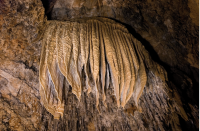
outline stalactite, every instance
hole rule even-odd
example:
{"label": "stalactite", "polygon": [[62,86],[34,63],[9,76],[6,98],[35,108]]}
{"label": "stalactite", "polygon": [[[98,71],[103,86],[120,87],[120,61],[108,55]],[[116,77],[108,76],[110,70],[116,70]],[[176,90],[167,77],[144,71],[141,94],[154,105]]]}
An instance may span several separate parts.
{"label": "stalactite", "polygon": [[[41,101],[48,111],[57,119],[64,114],[64,93],[65,89],[63,89],[64,77],[72,88],[72,93],[76,95],[77,99],[80,101],[84,84],[88,94],[95,91],[96,99],[96,106],[99,111],[98,105],[99,103],[100,93],[102,93],[104,106],[106,106],[106,96],[105,94],[110,84],[113,86],[118,108],[119,106],[124,107],[131,97],[133,97],[136,105],[146,84],[147,79],[146,70],[150,70],[156,75],[160,77],[164,82],[166,77],[165,71],[157,64],[151,60],[148,53],[139,41],[136,40],[128,31],[124,26],[112,20],[105,18],[87,18],[83,19],[78,19],[65,22],[55,21],[48,21],[46,24],[46,28],[42,34],[42,45],[43,43],[40,66],[40,81],[41,87],[40,89]],[[85,75],[85,84],[81,83],[83,72]]]}

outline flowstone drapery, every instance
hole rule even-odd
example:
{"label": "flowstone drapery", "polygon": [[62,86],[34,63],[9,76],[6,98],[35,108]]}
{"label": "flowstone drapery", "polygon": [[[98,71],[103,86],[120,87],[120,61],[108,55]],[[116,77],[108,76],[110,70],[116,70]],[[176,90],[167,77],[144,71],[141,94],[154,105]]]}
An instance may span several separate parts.
{"label": "flowstone drapery", "polygon": [[98,110],[100,92],[102,94],[105,107],[106,105],[106,97],[105,93],[109,86],[113,87],[118,107],[124,107],[130,98],[133,97],[136,105],[146,84],[147,79],[146,70],[150,70],[155,75],[161,78],[165,83],[166,77],[165,70],[160,66],[151,60],[150,56],[141,43],[132,36],[124,26],[112,20],[105,18],[87,18],[83,19],[78,19],[64,22],[56,21],[48,21],[41,37],[43,46],[42,49],[40,65],[40,75],[39,77],[41,86],[40,89],[41,101],[47,110],[58,120],[63,114],[64,108],[64,80],[65,78],[72,88],[72,91],[80,101],[82,91],[87,91],[87,93],[94,92],[96,95],[96,106]]}

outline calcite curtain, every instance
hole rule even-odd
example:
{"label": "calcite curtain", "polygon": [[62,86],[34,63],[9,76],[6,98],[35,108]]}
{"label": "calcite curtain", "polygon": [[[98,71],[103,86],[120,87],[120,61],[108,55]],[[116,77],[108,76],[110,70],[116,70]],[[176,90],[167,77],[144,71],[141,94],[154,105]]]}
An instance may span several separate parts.
{"label": "calcite curtain", "polygon": [[102,94],[102,101],[106,107],[106,97],[105,93],[109,86],[113,87],[118,107],[124,107],[130,98],[133,97],[136,105],[146,84],[147,78],[146,72],[149,71],[158,76],[165,82],[166,78],[166,73],[164,69],[152,60],[142,44],[132,36],[123,25],[107,18],[94,17],[96,18],[91,18],[77,19],[63,22],[61,21],[47,21],[40,36],[43,45],[42,50],[40,64],[40,72],[39,76],[41,88],[40,88],[41,102],[49,112],[53,115],[56,120],[63,116],[64,108],[64,80],[65,78],[72,88],[72,91],[80,101],[82,91],[87,91],[87,93],[94,92],[96,96],[96,104],[97,110],[99,103],[99,95]]}

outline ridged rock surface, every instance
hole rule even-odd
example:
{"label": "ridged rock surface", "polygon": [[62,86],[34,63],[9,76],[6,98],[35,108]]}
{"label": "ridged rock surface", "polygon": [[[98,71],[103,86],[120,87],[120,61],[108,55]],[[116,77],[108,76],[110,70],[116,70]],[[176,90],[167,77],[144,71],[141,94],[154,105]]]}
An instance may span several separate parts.
{"label": "ridged rock surface", "polygon": [[124,107],[132,96],[136,106],[138,105],[138,101],[147,82],[147,77],[146,70],[147,70],[157,77],[161,78],[164,84],[167,80],[167,75],[164,69],[152,60],[142,44],[132,36],[124,26],[114,21],[107,18],[100,18],[88,18],[68,21],[64,22],[56,21],[48,21],[44,30],[39,38],[41,38],[43,44],[41,53],[39,78],[41,86],[40,91],[41,101],[48,111],[57,119],[63,116],[64,108],[64,95],[65,88],[63,87],[64,77],[72,88],[72,92],[76,95],[77,99],[80,101],[83,89],[88,95],[92,92],[94,92],[96,96],[96,106],[99,110],[99,95],[102,94],[103,98],[103,102],[106,107],[107,103],[105,103],[106,97],[105,93],[109,87],[113,87],[114,94],[118,107]]}
{"label": "ridged rock surface", "polygon": [[[72,89],[64,78],[63,80],[66,94],[63,119],[57,120],[48,112],[40,102],[39,83],[39,66],[42,47],[41,41],[33,43],[33,41],[42,29],[46,20],[44,14],[44,9],[41,0],[25,0],[11,1],[1,0],[0,3],[0,130],[28,130],[32,131],[41,130],[110,130],[142,130],[170,130],[198,130],[198,125],[199,117],[198,106],[196,96],[196,89],[198,89],[198,69],[195,63],[198,65],[198,47],[198,31],[197,26],[193,21],[195,13],[194,3],[190,1],[189,7],[187,1],[176,1],[170,2],[166,1],[152,2],[148,4],[143,1],[134,3],[126,1],[119,6],[127,7],[121,16],[125,16],[120,21],[132,26],[141,36],[137,37],[149,52],[152,59],[157,60],[156,54],[150,51],[155,50],[163,62],[176,64],[167,64],[167,71],[169,75],[169,81],[165,85],[160,78],[155,76],[147,70],[147,83],[138,102],[138,107],[134,106],[133,98],[130,98],[124,109],[118,108],[114,94],[113,88],[109,86],[106,96],[107,109],[101,101],[99,104],[99,113],[96,107],[96,96],[92,94],[88,95],[86,92],[82,92],[80,102],[72,92]],[[153,49],[147,44],[142,37],[144,38],[152,45],[155,45]],[[164,21],[169,17],[165,23],[169,26],[164,26]],[[119,13],[114,13],[119,17]],[[156,40],[161,44],[156,44]],[[74,11],[71,7],[69,10]],[[190,14],[190,7],[192,10]]]}

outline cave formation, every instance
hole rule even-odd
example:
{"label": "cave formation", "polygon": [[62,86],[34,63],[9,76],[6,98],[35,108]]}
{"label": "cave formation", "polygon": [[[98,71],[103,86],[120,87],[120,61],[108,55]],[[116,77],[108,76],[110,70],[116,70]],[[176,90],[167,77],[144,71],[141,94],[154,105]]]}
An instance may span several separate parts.
{"label": "cave formation", "polygon": [[[124,26],[109,19],[105,18],[87,18],[63,22],[57,21],[48,21],[41,37],[43,45],[40,62],[40,70],[39,77],[41,86],[40,89],[41,101],[48,111],[57,119],[63,116],[64,108],[64,90],[63,81],[65,77],[67,81],[72,88],[72,93],[76,95],[77,99],[81,100],[81,92],[84,87],[88,95],[93,89],[96,96],[96,106],[98,110],[99,98],[99,92],[102,92],[103,102],[105,104],[106,97],[105,92],[111,83],[114,90],[114,94],[118,107],[124,107],[132,95],[136,106],[147,81],[146,69],[145,68],[161,79],[165,84],[166,75],[165,70],[154,62],[151,59],[140,42],[133,37]],[[86,80],[85,78],[80,76],[86,76]]]}
{"label": "cave formation", "polygon": [[197,5],[198,1],[193,1],[189,0],[186,2],[174,1],[174,3],[167,2],[139,1],[127,1],[91,0],[87,1],[75,0],[41,0],[12,1],[0,0],[0,7],[0,114],[0,130],[87,130],[91,131],[96,130],[120,130],[124,131],[137,130],[145,131],[154,130],[171,130],[175,131],[180,130],[198,130],[199,115],[198,108],[198,82],[199,77],[198,48],[198,34]]}

